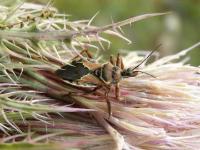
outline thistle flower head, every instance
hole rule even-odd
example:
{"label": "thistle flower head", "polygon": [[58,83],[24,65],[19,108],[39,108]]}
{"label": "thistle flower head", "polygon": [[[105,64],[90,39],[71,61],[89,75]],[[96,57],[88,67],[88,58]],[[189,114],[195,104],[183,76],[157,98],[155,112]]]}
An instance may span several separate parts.
{"label": "thistle flower head", "polygon": [[[120,82],[120,101],[116,100],[114,93],[114,89],[112,89],[108,96],[112,107],[112,115],[108,120],[107,106],[105,100],[104,93],[101,89],[94,93],[81,94],[93,88],[93,86],[87,85],[77,85],[66,82],[56,76],[55,71],[62,66],[69,63],[72,58],[77,55],[85,59],[79,52],[86,47],[100,51],[100,47],[105,49],[105,43],[109,44],[111,43],[100,34],[107,34],[118,37],[130,41],[117,30],[123,25],[151,17],[164,14],[163,13],[147,14],[131,18],[124,21],[101,27],[97,27],[90,25],[91,21],[69,21],[67,15],[58,13],[56,9],[33,4],[26,3],[16,7],[10,7],[0,6],[0,10],[4,15],[0,15],[1,24],[0,37],[1,35],[0,52],[0,109],[1,113],[0,120],[0,128],[1,146],[6,149],[10,146],[8,143],[13,142],[13,145],[25,149],[30,146],[34,149],[56,149],[60,150],[68,148],[87,149],[167,149],[191,149],[200,147],[199,125],[200,103],[199,99],[200,95],[199,80],[200,82],[199,68],[185,63],[184,59],[180,58],[186,56],[189,51],[199,46],[200,42],[174,55],[164,57],[156,60],[149,64],[144,64],[140,69],[155,76],[155,79],[142,73],[135,77],[125,79]],[[146,55],[141,55],[137,52],[132,52],[124,56],[124,62],[127,67],[138,64]]]}

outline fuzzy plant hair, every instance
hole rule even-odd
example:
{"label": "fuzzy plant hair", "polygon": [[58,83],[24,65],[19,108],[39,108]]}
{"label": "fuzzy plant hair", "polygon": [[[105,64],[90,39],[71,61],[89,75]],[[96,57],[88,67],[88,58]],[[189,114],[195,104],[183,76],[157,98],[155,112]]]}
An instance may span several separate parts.
{"label": "fuzzy plant hair", "polygon": [[[149,64],[143,64],[141,70],[152,74],[157,77],[155,78],[141,74],[135,77],[125,79],[120,82],[121,102],[115,99],[113,90],[112,89],[108,97],[111,102],[112,108],[112,115],[108,120],[108,113],[103,91],[99,90],[97,93],[81,94],[94,87],[86,84],[77,86],[64,81],[55,75],[55,71],[64,65],[69,63],[72,58],[77,55],[84,58],[79,52],[85,48],[92,49],[98,54],[102,49],[106,50],[107,46],[111,44],[103,35],[115,36],[125,41],[130,42],[120,31],[122,26],[159,15],[163,15],[166,13],[161,13],[145,14],[100,27],[91,25],[93,18],[89,20],[82,20],[70,21],[67,14],[61,14],[54,8],[49,5],[43,6],[30,3],[13,3],[9,6],[8,2],[0,6],[0,121],[0,149],[40,150],[59,150],[74,149],[100,150],[104,149],[109,150],[137,150],[150,149],[169,150],[174,149],[178,150],[187,149],[200,149],[200,76],[200,72],[199,68],[186,64],[185,59],[179,59],[185,57],[190,50],[200,46],[200,42],[176,54],[160,58]],[[142,55],[138,52],[130,52],[123,57],[125,66],[129,67],[133,64],[137,64],[147,55]],[[70,92],[78,94],[69,95]]]}

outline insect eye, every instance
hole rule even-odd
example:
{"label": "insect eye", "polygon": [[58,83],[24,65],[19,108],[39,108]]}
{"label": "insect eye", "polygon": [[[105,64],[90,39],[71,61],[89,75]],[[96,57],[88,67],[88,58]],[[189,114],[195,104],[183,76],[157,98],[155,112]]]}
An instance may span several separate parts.
{"label": "insect eye", "polygon": [[126,72],[127,74],[127,76],[131,76],[133,71],[132,70],[131,68],[128,68]]}
{"label": "insect eye", "polygon": [[124,77],[128,77],[132,75],[132,70],[129,68],[128,68],[122,72],[121,75]]}

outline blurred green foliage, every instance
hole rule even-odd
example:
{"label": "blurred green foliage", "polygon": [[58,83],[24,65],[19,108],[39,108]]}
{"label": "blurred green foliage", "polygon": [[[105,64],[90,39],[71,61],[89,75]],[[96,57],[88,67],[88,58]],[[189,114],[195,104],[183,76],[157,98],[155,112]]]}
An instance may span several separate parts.
{"label": "blurred green foliage", "polygon": [[[161,55],[171,54],[175,52],[186,48],[192,45],[200,40],[200,0],[82,0],[84,1],[76,0],[55,0],[54,5],[62,12],[73,15],[69,18],[73,20],[82,19],[90,19],[95,13],[99,12],[93,23],[95,25],[105,25],[111,23],[112,21],[116,22],[130,17],[146,13],[161,12],[171,11],[173,13],[170,15],[157,17],[138,22],[131,26],[123,27],[124,34],[131,40],[134,42],[129,45],[127,43],[116,38],[112,39],[108,38],[113,42],[110,48],[107,52],[107,56],[111,53],[115,54],[118,51],[122,52],[123,49],[130,50],[146,50],[154,48],[157,44],[162,44],[162,47],[160,49]],[[190,53],[192,57],[191,63],[195,65],[200,65],[200,48],[195,50]]]}

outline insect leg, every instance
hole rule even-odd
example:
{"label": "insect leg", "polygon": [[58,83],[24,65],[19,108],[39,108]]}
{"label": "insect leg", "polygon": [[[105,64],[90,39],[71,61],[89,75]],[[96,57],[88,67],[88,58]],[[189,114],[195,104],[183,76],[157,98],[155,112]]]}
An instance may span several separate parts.
{"label": "insect leg", "polygon": [[102,83],[102,87],[106,88],[105,89],[105,97],[107,105],[109,115],[109,119],[112,113],[111,109],[111,105],[110,101],[108,97],[108,95],[110,91],[111,85],[104,81],[104,79],[102,77],[101,75],[99,79]]}
{"label": "insect leg", "polygon": [[115,95],[117,100],[119,100],[120,93],[119,84],[118,82],[115,87]]}
{"label": "insect leg", "polygon": [[93,58],[92,55],[88,50],[89,49],[85,49],[85,53],[86,53],[88,58],[92,59]]}
{"label": "insect leg", "polygon": [[121,65],[120,67],[123,71],[124,69],[124,65],[122,57],[120,58],[121,60]]}
{"label": "insect leg", "polygon": [[116,63],[117,66],[123,70],[124,68],[124,64],[122,58],[118,52]]}
{"label": "insect leg", "polygon": [[110,58],[110,62],[114,67],[115,65],[115,64],[113,56],[111,54]]}
{"label": "insect leg", "polygon": [[[84,55],[82,54],[86,53],[87,57],[91,59],[93,58],[92,55],[88,50],[89,49],[85,49],[81,51],[80,54],[80,55]],[[76,56],[71,60],[73,60],[80,57],[78,54],[77,56]]]}
{"label": "insect leg", "polygon": [[111,106],[111,104],[108,96],[110,89],[110,88],[108,89],[106,89],[105,93],[105,97],[107,105],[109,117],[109,119],[112,113]]}
{"label": "insect leg", "polygon": [[119,53],[118,52],[116,62],[116,66],[120,67],[121,65],[121,58]]}

